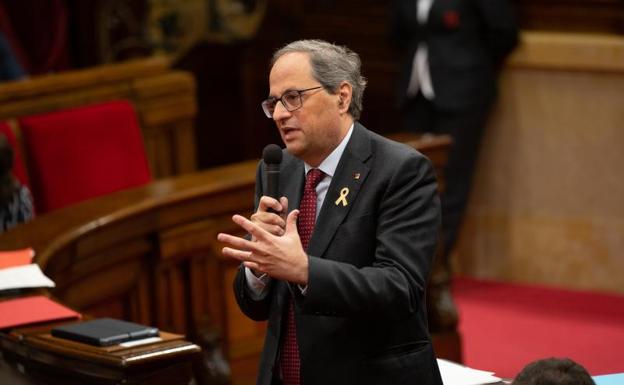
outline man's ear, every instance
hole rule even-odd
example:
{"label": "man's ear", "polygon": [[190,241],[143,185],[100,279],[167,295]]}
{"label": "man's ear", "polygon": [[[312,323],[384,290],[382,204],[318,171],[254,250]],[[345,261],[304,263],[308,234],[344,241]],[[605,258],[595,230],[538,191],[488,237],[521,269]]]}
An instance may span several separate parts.
{"label": "man's ear", "polygon": [[352,87],[350,83],[343,81],[340,85],[338,89],[338,93],[339,101],[338,106],[340,110],[345,110],[341,112],[347,112],[349,108],[351,102],[352,94]]}

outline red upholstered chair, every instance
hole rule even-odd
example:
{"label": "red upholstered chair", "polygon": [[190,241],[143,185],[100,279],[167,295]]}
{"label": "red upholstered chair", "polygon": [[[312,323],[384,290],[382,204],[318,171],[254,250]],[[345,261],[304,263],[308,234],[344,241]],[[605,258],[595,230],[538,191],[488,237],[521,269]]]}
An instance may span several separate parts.
{"label": "red upholstered chair", "polygon": [[30,187],[28,176],[23,160],[18,142],[16,137],[13,131],[9,125],[5,122],[0,122],[0,134],[4,134],[13,150],[13,168],[12,172],[14,176],[18,179],[21,184]]}
{"label": "red upholstered chair", "polygon": [[126,101],[115,101],[93,105],[22,118],[20,122],[25,148],[29,155],[31,185],[37,211],[41,213],[60,208],[79,201],[147,183],[151,178],[138,122],[132,106]]}

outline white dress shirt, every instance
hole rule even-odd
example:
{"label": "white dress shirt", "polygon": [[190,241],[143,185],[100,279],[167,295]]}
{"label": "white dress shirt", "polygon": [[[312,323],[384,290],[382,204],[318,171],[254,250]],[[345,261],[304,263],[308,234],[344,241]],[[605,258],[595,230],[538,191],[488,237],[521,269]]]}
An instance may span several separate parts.
{"label": "white dress shirt", "polygon": [[[433,99],[435,95],[432,84],[430,73],[428,58],[428,50],[427,45],[422,41],[418,46],[417,50],[413,59],[412,70],[407,90],[407,95],[412,97],[416,95],[419,89],[420,89],[424,97],[429,100]],[[417,20],[420,25],[426,25],[431,7],[434,0],[417,0]]]}

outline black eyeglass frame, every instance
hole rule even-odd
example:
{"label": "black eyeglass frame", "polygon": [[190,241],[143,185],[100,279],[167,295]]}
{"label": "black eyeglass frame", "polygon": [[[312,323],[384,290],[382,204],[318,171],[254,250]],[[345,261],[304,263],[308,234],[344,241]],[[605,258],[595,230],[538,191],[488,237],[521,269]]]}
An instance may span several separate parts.
{"label": "black eyeglass frame", "polygon": [[[312,88],[297,90],[298,89],[285,91],[279,98],[269,98],[263,101],[261,104],[263,111],[268,118],[272,118],[274,111],[278,101],[281,102],[284,107],[287,111],[292,112],[299,109],[303,106],[303,102],[302,95],[305,92],[317,89],[324,88],[323,86],[317,86]],[[298,101],[298,106],[291,108],[289,107],[288,103],[285,103],[283,98],[290,93],[294,93],[293,92],[297,93]],[[272,106],[269,105],[272,103]]]}

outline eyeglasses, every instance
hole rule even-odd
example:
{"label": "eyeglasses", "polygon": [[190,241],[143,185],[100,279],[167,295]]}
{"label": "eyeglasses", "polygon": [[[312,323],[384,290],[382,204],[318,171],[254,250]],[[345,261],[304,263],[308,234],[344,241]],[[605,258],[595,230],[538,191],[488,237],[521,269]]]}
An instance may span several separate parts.
{"label": "eyeglasses", "polygon": [[302,107],[303,102],[302,98],[302,94],[305,92],[322,88],[324,88],[321,86],[320,86],[299,90],[291,90],[287,91],[278,98],[273,97],[269,98],[262,102],[262,108],[265,114],[268,118],[272,118],[277,102],[280,101],[286,110],[290,112],[294,111]]}

